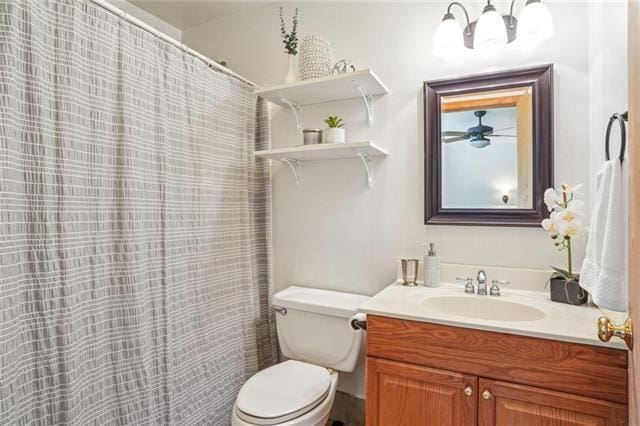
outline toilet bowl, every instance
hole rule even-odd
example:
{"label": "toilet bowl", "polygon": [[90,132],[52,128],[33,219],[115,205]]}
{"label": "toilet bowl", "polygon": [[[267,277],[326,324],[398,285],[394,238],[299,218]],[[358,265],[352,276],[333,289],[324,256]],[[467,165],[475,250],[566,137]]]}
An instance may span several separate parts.
{"label": "toilet bowl", "polygon": [[241,388],[234,404],[231,422],[233,426],[324,426],[329,418],[338,383],[339,371],[351,372],[362,357],[362,344],[364,332],[351,324],[354,318],[362,319],[362,314],[357,314],[357,308],[369,298],[359,295],[292,286],[274,295],[273,303],[276,311],[276,324],[281,351],[288,360],[265,369],[253,375]]}
{"label": "toilet bowl", "polygon": [[[243,387],[234,404],[232,419],[232,426],[278,425],[297,426],[324,426],[328,420],[338,384],[338,372],[329,370],[311,364],[290,360],[264,370],[253,376]],[[318,371],[303,375],[301,371],[304,367],[319,368],[325,372]],[[260,383],[251,382],[255,379],[259,379]]]}

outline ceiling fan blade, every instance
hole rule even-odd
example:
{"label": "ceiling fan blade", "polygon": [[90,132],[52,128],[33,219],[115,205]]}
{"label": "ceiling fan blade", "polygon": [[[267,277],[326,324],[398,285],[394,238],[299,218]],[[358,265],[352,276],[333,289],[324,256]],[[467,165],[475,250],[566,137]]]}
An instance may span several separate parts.
{"label": "ceiling fan blade", "polygon": [[442,139],[442,143],[449,143],[461,141],[465,140],[465,138],[460,136],[461,137],[456,137],[444,138]]}
{"label": "ceiling fan blade", "polygon": [[509,127],[498,129],[494,129],[494,132],[504,131],[505,130],[513,129],[516,127],[512,126],[510,127]]}
{"label": "ceiling fan blade", "polygon": [[469,132],[465,131],[444,131],[443,133],[442,131],[442,136],[462,136],[467,134]]}

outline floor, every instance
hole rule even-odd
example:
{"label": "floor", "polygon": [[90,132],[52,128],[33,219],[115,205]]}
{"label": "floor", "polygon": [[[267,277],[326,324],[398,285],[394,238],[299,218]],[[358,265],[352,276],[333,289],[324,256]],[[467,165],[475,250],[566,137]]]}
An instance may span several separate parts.
{"label": "floor", "polygon": [[364,414],[365,402],[364,400],[348,394],[337,391],[329,420],[326,426],[365,426],[365,418]]}

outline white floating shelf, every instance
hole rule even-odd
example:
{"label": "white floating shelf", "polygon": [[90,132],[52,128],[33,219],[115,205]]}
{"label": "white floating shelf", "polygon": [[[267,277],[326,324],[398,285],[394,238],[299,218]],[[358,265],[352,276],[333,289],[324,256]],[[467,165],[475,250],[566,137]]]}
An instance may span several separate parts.
{"label": "white floating shelf", "polygon": [[293,173],[298,187],[300,186],[300,177],[301,163],[305,161],[334,160],[336,159],[355,158],[360,158],[367,174],[367,181],[370,188],[373,182],[373,164],[372,159],[375,157],[385,157],[389,154],[374,144],[366,142],[359,142],[339,144],[325,144],[307,145],[289,148],[256,151],[255,156],[266,159],[281,161],[287,164]]}
{"label": "white floating shelf", "polygon": [[287,108],[288,104],[282,101],[282,97],[300,106],[322,103],[361,97],[361,92],[355,87],[357,82],[363,90],[370,95],[374,96],[386,94],[388,90],[379,78],[369,68],[353,72],[341,74],[323,78],[307,80],[295,83],[276,86],[256,90],[256,94],[272,102]]}
{"label": "white floating shelf", "polygon": [[328,160],[357,157],[356,150],[372,156],[385,156],[389,155],[383,150],[370,142],[365,141],[363,142],[306,145],[289,148],[274,149],[268,150],[256,151],[255,155],[262,158],[279,160],[282,158],[294,159],[300,161],[305,161]]}
{"label": "white floating shelf", "polygon": [[301,131],[301,106],[323,103],[355,98],[363,98],[367,112],[369,125],[373,125],[374,117],[372,97],[388,93],[388,89],[370,68],[353,72],[345,73],[323,78],[307,80],[295,83],[257,89],[255,93],[269,101],[284,107],[291,108],[296,117],[298,130]]}

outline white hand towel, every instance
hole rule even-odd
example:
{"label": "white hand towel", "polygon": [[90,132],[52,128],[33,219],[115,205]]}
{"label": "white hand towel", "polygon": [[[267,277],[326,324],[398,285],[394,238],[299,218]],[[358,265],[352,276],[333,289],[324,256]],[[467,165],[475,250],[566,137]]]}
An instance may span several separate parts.
{"label": "white hand towel", "polygon": [[618,159],[606,161],[596,177],[596,195],[586,253],[586,257],[583,263],[580,278],[580,286],[591,293],[594,303],[600,307],[617,311],[626,311],[628,307],[628,299],[627,250],[626,224],[627,218],[624,212],[623,185],[621,165]]}

